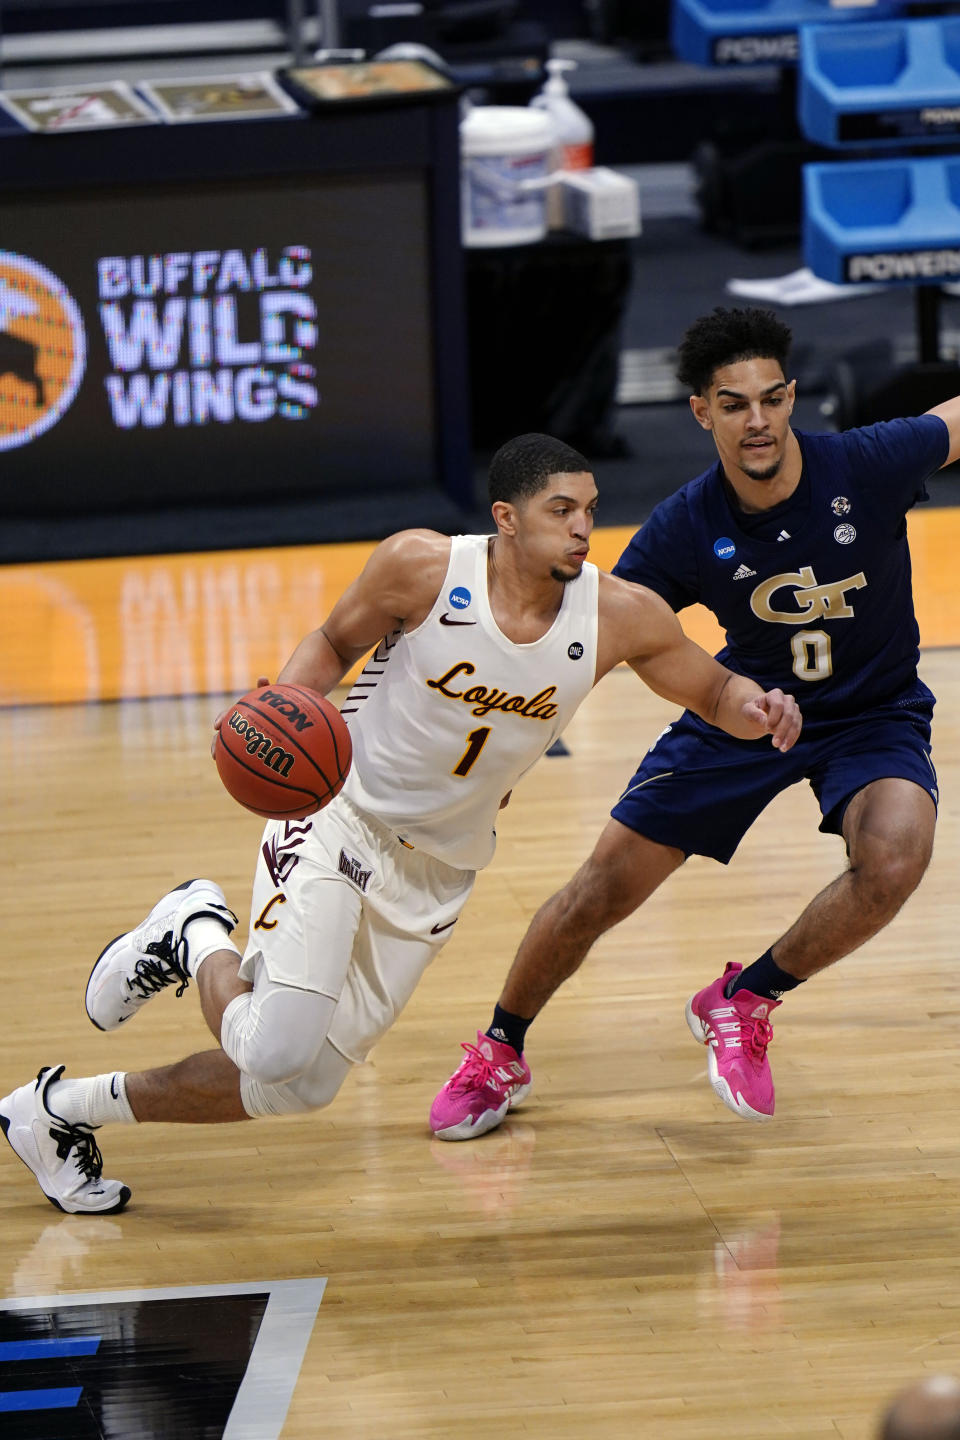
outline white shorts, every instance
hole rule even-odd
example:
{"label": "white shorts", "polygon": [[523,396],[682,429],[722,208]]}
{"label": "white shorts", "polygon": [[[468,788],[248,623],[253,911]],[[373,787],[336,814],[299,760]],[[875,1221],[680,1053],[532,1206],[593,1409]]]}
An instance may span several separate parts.
{"label": "white shorts", "polygon": [[327,1038],[351,1063],[361,1063],[407,1003],[428,964],[448,940],[473,886],[476,872],[457,869],[401,842],[397,836],[340,795],[317,815],[302,821],[271,821],[266,826],[254,880],[248,941],[239,976],[252,983],[264,980],[324,995],[337,1002]]}

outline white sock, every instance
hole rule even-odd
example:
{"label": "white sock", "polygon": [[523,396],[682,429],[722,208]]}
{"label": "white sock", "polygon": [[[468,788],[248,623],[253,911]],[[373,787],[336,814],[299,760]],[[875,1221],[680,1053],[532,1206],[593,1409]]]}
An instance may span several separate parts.
{"label": "white sock", "polygon": [[69,1123],[96,1127],[106,1123],[137,1123],[126,1093],[125,1072],[113,1072],[96,1076],[73,1080],[61,1079],[47,1090],[48,1105],[53,1113]]}
{"label": "white sock", "polygon": [[187,971],[195,978],[199,965],[210,955],[219,951],[228,951],[241,957],[241,953],[231,939],[229,931],[224,923],[217,919],[204,914],[188,921],[182,933],[187,942]]}

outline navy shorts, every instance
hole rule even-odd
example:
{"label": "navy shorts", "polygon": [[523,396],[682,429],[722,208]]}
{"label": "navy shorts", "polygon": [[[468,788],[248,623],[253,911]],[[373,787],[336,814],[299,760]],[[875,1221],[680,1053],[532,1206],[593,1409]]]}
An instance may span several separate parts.
{"label": "navy shorts", "polygon": [[898,701],[864,711],[853,717],[806,722],[795,746],[783,755],[766,739],[751,741],[735,739],[687,711],[658,737],[611,813],[623,825],[660,844],[728,863],[747,830],[776,795],[794,783],[808,779],[822,811],[821,832],[841,835],[845,807],[858,791],[876,779],[896,777],[913,781],[938,802],[937,778],[931,758],[930,729],[934,698],[919,682]]}

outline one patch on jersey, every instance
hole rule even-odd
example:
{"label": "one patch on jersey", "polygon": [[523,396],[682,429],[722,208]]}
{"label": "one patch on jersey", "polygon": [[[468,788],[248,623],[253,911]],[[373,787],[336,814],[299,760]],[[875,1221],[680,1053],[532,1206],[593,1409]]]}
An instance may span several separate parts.
{"label": "one patch on jersey", "polygon": [[579,660],[584,655],[584,645],[580,642],[572,642],[567,649],[568,657],[572,660]]}
{"label": "one patch on jersey", "polygon": [[854,526],[848,523],[844,523],[836,527],[834,531],[834,538],[838,544],[847,545],[853,542],[856,537],[856,531]]}
{"label": "one patch on jersey", "polygon": [[736,548],[732,539],[728,537],[720,537],[714,542],[713,549],[715,554],[718,558],[723,560],[730,559],[735,555]]}
{"label": "one patch on jersey", "polygon": [[448,599],[450,605],[459,610],[463,610],[471,604],[472,598],[471,592],[466,587],[458,586],[453,589],[449,592]]}
{"label": "one patch on jersey", "polygon": [[836,496],[831,502],[831,510],[838,517],[847,515],[851,509],[851,501],[845,496]]}
{"label": "one patch on jersey", "polygon": [[362,868],[362,862],[355,857],[349,855],[341,848],[338,863],[338,870],[343,874],[362,891],[366,891],[368,882],[373,872],[371,868],[366,870]]}
{"label": "one patch on jersey", "polygon": [[741,564],[731,577],[734,581],[755,576],[757,572],[745,564]]}

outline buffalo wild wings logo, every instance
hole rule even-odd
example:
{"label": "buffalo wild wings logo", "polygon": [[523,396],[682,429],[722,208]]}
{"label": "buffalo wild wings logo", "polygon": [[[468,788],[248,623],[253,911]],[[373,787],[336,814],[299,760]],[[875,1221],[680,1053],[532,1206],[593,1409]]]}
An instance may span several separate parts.
{"label": "buffalo wild wings logo", "polygon": [[97,264],[100,319],[111,369],[104,382],[113,424],[122,430],[221,423],[306,419],[319,402],[313,353],[318,341],[317,308],[309,290],[314,277],[311,250],[303,245],[289,245],[273,256],[262,246],[248,253],[238,249],[171,252],[163,254],[101,257]]}
{"label": "buffalo wild wings logo", "polygon": [[36,261],[0,248],[0,452],[30,442],[57,423],[73,401],[83,377],[86,359],[86,339],[79,308],[60,280]]}

